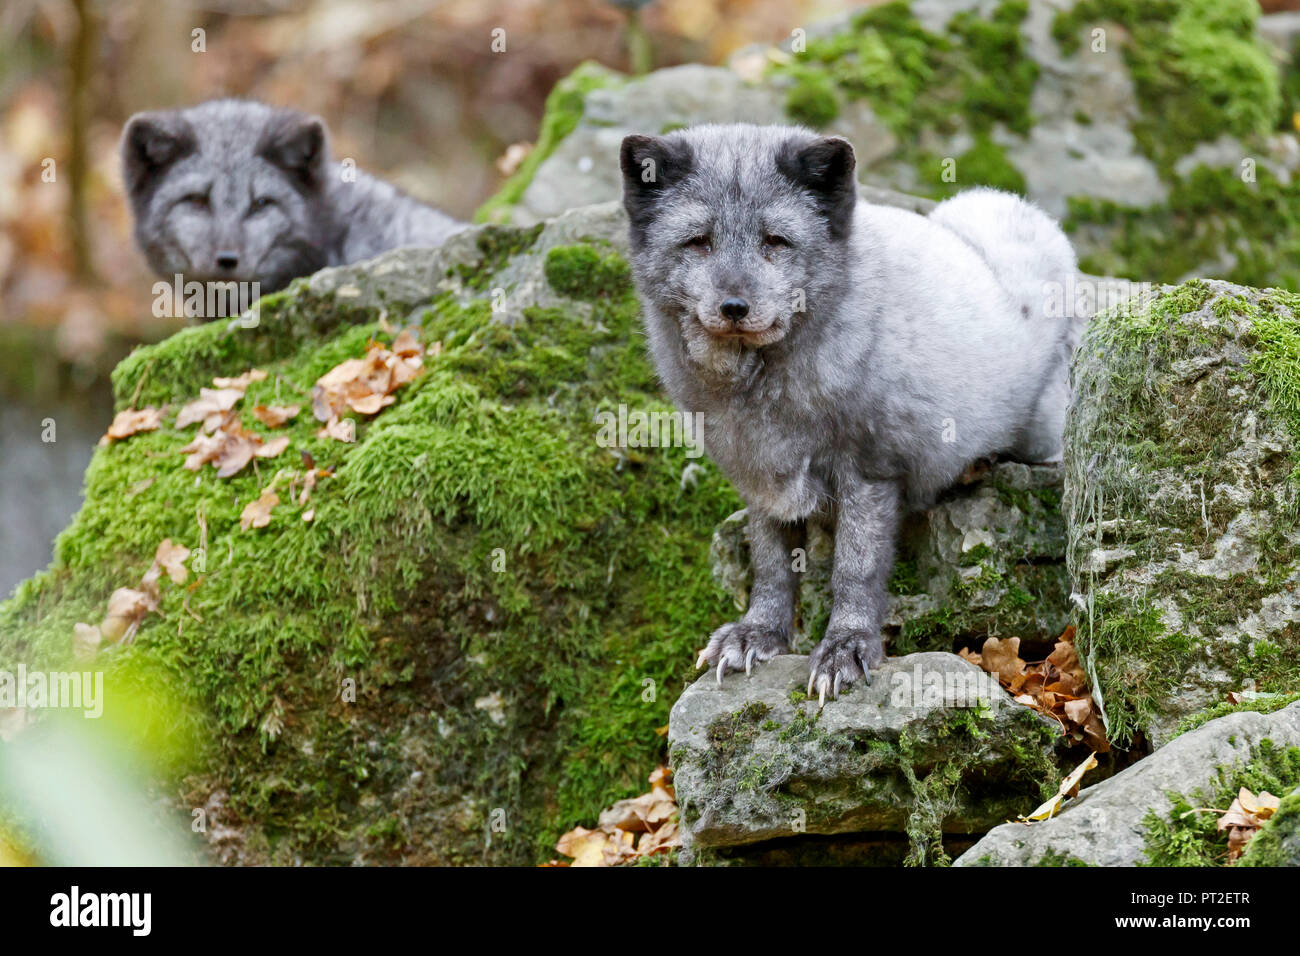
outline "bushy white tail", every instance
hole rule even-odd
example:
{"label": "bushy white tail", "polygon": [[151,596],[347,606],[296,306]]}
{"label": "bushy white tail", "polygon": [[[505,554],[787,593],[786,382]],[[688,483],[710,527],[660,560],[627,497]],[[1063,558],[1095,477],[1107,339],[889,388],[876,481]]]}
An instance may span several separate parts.
{"label": "bushy white tail", "polygon": [[[1059,317],[1046,318],[1049,302],[1060,303],[1062,294],[1077,271],[1077,260],[1068,239],[1055,221],[1036,206],[1016,195],[989,188],[977,188],[962,192],[938,205],[930,214],[929,218],[955,233],[979,253],[1024,316],[1031,319],[1041,318],[1045,321],[1044,333],[1060,335],[1051,327],[1064,320]],[[1084,317],[1072,317],[1065,335],[1070,350],[1077,346]]]}

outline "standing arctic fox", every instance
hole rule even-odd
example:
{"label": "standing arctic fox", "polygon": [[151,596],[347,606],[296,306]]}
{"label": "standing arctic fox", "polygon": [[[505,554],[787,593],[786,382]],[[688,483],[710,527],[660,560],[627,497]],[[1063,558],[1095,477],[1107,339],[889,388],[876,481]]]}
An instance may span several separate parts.
{"label": "standing arctic fox", "polygon": [[436,246],[465,225],[359,170],[342,168],[331,160],[326,126],[320,118],[251,101],[214,100],[189,109],[135,114],[125,126],[121,145],[124,179],[134,217],[136,242],[159,277],[204,282],[259,282],[261,294],[277,291],[293,279],[331,265],[349,264],[403,245]]}
{"label": "standing arctic fox", "polygon": [[1077,265],[1070,243],[1050,217],[1013,195],[987,189],[967,191],[938,206],[928,217],[858,201],[852,145],[793,127],[702,126],[657,137],[628,136],[620,150],[634,274],[642,298],[650,350],[669,394],[682,410],[701,413],[703,445],[747,500],[754,581],[747,613],[713,633],[699,662],[717,665],[718,677],[789,650],[796,583],[791,559],[809,520],[834,522],[833,607],[824,639],[812,653],[809,687],[824,696],[866,675],[884,659],[881,632],[897,528],[906,509],[926,506],[976,459],[1000,453],[1031,462],[1059,458],[1068,386],[1068,364],[1081,330],[1079,321],[1045,315],[1051,282],[1064,287]]}

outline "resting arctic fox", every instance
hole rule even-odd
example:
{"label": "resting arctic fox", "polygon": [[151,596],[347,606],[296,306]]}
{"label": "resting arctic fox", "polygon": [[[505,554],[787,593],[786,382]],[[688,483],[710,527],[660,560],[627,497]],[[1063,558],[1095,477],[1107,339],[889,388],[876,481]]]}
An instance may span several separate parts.
{"label": "resting arctic fox", "polygon": [[138,113],[127,122],[121,144],[124,179],[134,217],[136,242],[157,274],[169,280],[176,274],[197,282],[258,282],[261,294],[277,291],[293,279],[332,265],[349,264],[400,246],[435,246],[466,225],[402,193],[390,184],[353,168],[345,172],[331,160],[326,126],[321,118],[252,101],[227,99],[210,101],[188,109]]}
{"label": "resting arctic fox", "polygon": [[748,612],[714,632],[700,658],[723,674],[788,651],[796,580],[791,557],[809,518],[834,522],[833,607],[824,639],[812,654],[809,687],[824,696],[869,673],[883,658],[881,626],[897,528],[906,509],[926,506],[977,459],[999,453],[1032,462],[1059,458],[1069,361],[1081,330],[1079,321],[1045,315],[1050,290],[1063,288],[1077,267],[1068,239],[1047,215],[1013,195],[986,189],[965,191],[924,216],[858,201],[852,145],[792,127],[701,126],[658,137],[628,136],[620,150],[633,263],[651,352],[669,394],[682,410],[702,413],[703,445],[748,502],[754,578]]}

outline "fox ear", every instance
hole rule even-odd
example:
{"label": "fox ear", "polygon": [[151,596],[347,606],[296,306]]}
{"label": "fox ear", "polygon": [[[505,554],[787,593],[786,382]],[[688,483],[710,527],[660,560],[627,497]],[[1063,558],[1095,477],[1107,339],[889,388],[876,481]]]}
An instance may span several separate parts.
{"label": "fox ear", "polygon": [[827,220],[834,238],[841,238],[848,233],[857,199],[857,185],[855,175],[856,162],[852,145],[845,139],[838,137],[824,137],[803,145],[792,144],[778,159],[778,167],[785,176],[813,195]]}
{"label": "fox ear", "polygon": [[284,111],[276,114],[268,123],[257,149],[257,154],[289,173],[305,188],[315,189],[324,181],[328,152],[328,136],[323,119],[290,111]]}
{"label": "fox ear", "polygon": [[624,207],[632,223],[634,239],[639,239],[653,213],[658,196],[668,187],[685,178],[693,167],[693,154],[689,144],[683,141],[643,135],[628,135],[622,142],[620,153],[620,164],[623,174],[623,195]]}
{"label": "fox ear", "polygon": [[194,133],[187,122],[175,113],[163,112],[149,112],[132,115],[124,129],[121,146],[124,179],[128,196],[134,199],[144,194],[155,180],[155,175],[197,148]]}

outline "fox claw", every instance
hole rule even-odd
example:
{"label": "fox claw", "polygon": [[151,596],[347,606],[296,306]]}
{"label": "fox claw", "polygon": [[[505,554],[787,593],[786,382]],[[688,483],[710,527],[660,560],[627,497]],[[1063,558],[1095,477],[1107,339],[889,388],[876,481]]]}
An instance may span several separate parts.
{"label": "fox claw", "polygon": [[788,628],[770,627],[742,620],[724,625],[715,631],[697,660],[697,666],[716,665],[718,683],[730,671],[744,670],[747,675],[752,675],[753,667],[756,662],[762,662],[786,651],[788,647]]}

